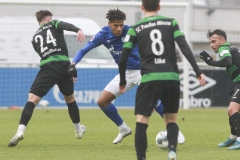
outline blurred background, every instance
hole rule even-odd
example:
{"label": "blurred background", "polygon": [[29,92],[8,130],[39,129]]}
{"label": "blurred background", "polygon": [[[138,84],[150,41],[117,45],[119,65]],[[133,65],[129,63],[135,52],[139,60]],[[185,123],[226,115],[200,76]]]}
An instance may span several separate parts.
{"label": "blurred background", "polygon": [[[125,24],[130,25],[135,23],[144,17],[140,8],[141,0],[120,0],[122,1],[110,0],[106,1],[102,0],[89,0],[85,1],[79,0],[50,0],[46,1],[32,0],[8,0],[6,1],[0,0],[0,103],[0,107],[8,107],[12,105],[23,106],[27,99],[27,93],[39,69],[39,61],[40,59],[33,49],[31,44],[31,40],[34,33],[39,27],[34,13],[40,10],[50,10],[53,14],[53,18],[69,22],[81,28],[86,35],[86,41],[82,44],[76,42],[75,34],[69,32],[65,32],[65,39],[67,43],[69,51],[69,57],[72,58],[102,27],[107,25],[106,13],[111,9],[119,9],[126,13],[127,17]],[[225,91],[233,86],[223,68],[215,68],[206,66],[199,57],[199,53],[204,50],[214,57],[214,59],[218,59],[218,55],[214,53],[209,46],[208,40],[206,34],[208,30],[221,29],[226,30],[228,41],[239,48],[240,46],[240,15],[240,0],[161,0],[161,9],[159,13],[161,15],[175,18],[178,22],[180,27],[185,33],[190,46],[192,49],[194,57],[209,79],[206,87],[199,88],[192,72],[190,67],[189,78],[189,91],[190,107],[201,107],[224,106],[228,105],[228,92]],[[75,87],[75,93],[79,106],[88,107],[96,107],[96,101],[99,95],[106,85],[118,72],[117,67],[108,51],[103,45],[88,53],[78,65],[79,80]],[[54,87],[45,98],[50,102],[50,106],[55,107],[64,107],[65,104],[57,87]],[[134,107],[135,87],[128,95],[120,98],[115,102],[118,106],[129,107]],[[179,63],[179,67],[182,73],[182,60],[180,50],[176,48]],[[181,81],[182,86],[181,89],[183,93],[183,82]],[[220,88],[221,84],[227,88]],[[180,105],[183,106],[182,100]]]}

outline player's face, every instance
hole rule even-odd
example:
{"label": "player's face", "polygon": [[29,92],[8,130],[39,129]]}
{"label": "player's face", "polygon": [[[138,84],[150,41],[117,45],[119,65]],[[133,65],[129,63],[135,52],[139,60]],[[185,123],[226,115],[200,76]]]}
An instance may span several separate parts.
{"label": "player's face", "polygon": [[215,51],[213,52],[217,53],[220,46],[221,45],[224,43],[225,43],[225,41],[224,37],[214,34],[214,36],[213,34],[210,38],[209,36],[210,47]]}
{"label": "player's face", "polygon": [[119,21],[108,22],[109,27],[110,25],[111,31],[115,36],[121,36],[124,26],[124,20],[117,20]]}

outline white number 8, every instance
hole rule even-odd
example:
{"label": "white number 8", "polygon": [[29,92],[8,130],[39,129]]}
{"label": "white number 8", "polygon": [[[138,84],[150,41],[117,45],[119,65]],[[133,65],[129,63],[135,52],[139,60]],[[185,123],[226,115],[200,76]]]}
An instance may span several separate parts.
{"label": "white number 8", "polygon": [[[163,54],[164,50],[164,46],[162,40],[161,42],[162,36],[161,32],[157,29],[155,29],[150,32],[150,37],[152,41],[152,46],[151,44],[152,51],[155,55],[159,56]],[[159,46],[159,52],[157,49],[157,45],[156,47],[157,43]],[[156,38],[155,36],[156,34]]]}

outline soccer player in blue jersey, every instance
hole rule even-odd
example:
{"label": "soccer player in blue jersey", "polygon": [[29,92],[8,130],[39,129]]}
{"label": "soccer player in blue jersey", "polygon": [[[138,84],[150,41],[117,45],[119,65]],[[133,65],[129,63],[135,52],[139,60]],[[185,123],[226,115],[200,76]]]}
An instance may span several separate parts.
{"label": "soccer player in blue jersey", "polygon": [[[84,56],[86,54],[92,49],[101,45],[103,45],[108,48],[110,53],[117,64],[118,64],[122,49],[123,45],[123,41],[130,26],[124,24],[124,20],[126,20],[126,16],[124,12],[123,12],[118,9],[114,9],[107,12],[106,17],[109,21],[107,26],[103,27],[94,37],[93,39],[88,42],[86,46],[79,50],[72,61],[71,65],[69,67],[69,75],[76,78],[77,76],[77,71],[75,66]],[[117,74],[109,83],[105,88],[101,94],[97,102],[102,111],[119,127],[119,134],[113,142],[113,144],[119,143],[125,137],[131,134],[131,129],[125,124],[112,101],[123,94],[119,90],[119,86],[120,78]],[[126,91],[139,84],[141,79],[140,68],[140,62],[138,50],[138,46],[135,46],[132,51],[130,56],[127,62],[127,66],[126,75],[127,79]],[[163,117],[163,107],[160,100],[156,104],[155,110]],[[185,138],[181,132],[179,132],[179,137],[178,142],[181,144],[185,142]]]}

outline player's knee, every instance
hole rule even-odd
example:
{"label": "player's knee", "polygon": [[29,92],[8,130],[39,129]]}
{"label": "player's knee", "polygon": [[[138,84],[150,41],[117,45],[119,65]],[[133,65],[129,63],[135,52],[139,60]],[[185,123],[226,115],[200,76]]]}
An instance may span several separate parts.
{"label": "player's knee", "polygon": [[107,106],[106,102],[104,100],[100,99],[98,99],[97,103],[100,108],[103,108]]}
{"label": "player's knee", "polygon": [[73,103],[71,102],[75,101],[75,98],[73,94],[69,96],[66,96],[64,95],[65,102],[68,104],[69,103]]}

